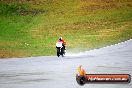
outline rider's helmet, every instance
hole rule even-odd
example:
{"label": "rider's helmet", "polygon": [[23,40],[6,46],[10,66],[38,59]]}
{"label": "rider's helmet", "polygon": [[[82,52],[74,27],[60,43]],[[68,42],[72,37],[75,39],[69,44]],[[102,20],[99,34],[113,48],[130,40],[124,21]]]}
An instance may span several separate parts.
{"label": "rider's helmet", "polygon": [[60,37],[59,40],[62,40],[62,37]]}

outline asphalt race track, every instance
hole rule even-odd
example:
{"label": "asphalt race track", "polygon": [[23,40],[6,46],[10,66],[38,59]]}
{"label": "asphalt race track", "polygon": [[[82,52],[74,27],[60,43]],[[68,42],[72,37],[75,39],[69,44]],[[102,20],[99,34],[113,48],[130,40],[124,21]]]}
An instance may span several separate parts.
{"label": "asphalt race track", "polygon": [[77,70],[77,67],[81,64],[88,74],[92,73],[96,74],[105,74],[109,73],[116,74],[128,74],[132,75],[132,40],[128,40],[128,41],[114,45],[102,48],[75,54],[66,53],[68,55],[63,58],[61,57],[59,58],[55,56],[50,56],[32,57],[24,58],[0,59],[0,88],[132,88],[132,82],[128,84],[87,84],[83,86],[78,85],[75,78]]}

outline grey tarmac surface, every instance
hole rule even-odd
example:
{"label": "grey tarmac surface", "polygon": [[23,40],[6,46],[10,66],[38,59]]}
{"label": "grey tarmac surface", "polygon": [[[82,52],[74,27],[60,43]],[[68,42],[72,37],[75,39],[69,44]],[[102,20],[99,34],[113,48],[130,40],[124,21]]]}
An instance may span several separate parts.
{"label": "grey tarmac surface", "polygon": [[81,86],[77,84],[75,76],[76,76],[77,68],[81,64],[88,74],[106,74],[110,73],[121,74],[128,74],[132,75],[132,40],[128,40],[128,41],[114,45],[113,45],[99,49],[95,49],[93,50],[75,54],[66,53],[68,54],[63,58],[62,57],[50,56],[32,57],[24,58],[0,59],[0,88],[132,88],[132,82],[129,84],[87,84],[83,86]]}

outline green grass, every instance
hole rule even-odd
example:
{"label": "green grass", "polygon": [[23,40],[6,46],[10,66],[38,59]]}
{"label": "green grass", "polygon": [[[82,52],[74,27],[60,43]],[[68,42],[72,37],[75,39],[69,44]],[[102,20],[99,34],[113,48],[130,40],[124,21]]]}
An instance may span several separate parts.
{"label": "green grass", "polygon": [[79,0],[73,1],[75,0],[56,0],[58,1],[52,0],[47,0],[49,1],[41,0],[37,0],[37,4],[35,1],[28,2],[16,3],[17,2],[10,3],[6,0],[8,2],[0,3],[0,10],[2,10],[0,13],[0,57],[17,57],[34,56],[51,55],[55,55],[56,53],[55,44],[59,36],[61,36],[66,40],[67,44],[67,51],[72,52],[78,52],[102,47],[120,42],[127,40],[132,38],[132,2],[128,0],[122,0],[118,1],[114,0],[110,2],[109,3],[102,0],[86,0],[88,1]]}

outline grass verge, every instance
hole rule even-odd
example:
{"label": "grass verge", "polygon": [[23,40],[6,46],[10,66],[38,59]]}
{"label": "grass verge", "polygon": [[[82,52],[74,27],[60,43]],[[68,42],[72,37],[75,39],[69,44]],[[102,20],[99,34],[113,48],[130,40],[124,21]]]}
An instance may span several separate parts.
{"label": "grass verge", "polygon": [[71,0],[59,0],[55,1],[55,0],[47,1],[41,0],[35,1],[37,2],[31,0],[30,2],[9,3],[5,2],[0,4],[1,5],[0,9],[3,9],[0,13],[0,20],[1,18],[0,25],[0,57],[4,58],[7,57],[20,57],[35,56],[56,55],[56,53],[55,44],[59,36],[61,36],[66,40],[67,44],[67,51],[72,52],[78,52],[102,47],[120,42],[127,40],[132,38],[132,2],[128,0],[124,1],[117,0],[111,0],[107,2],[103,0],[75,0],[77,1]]}

